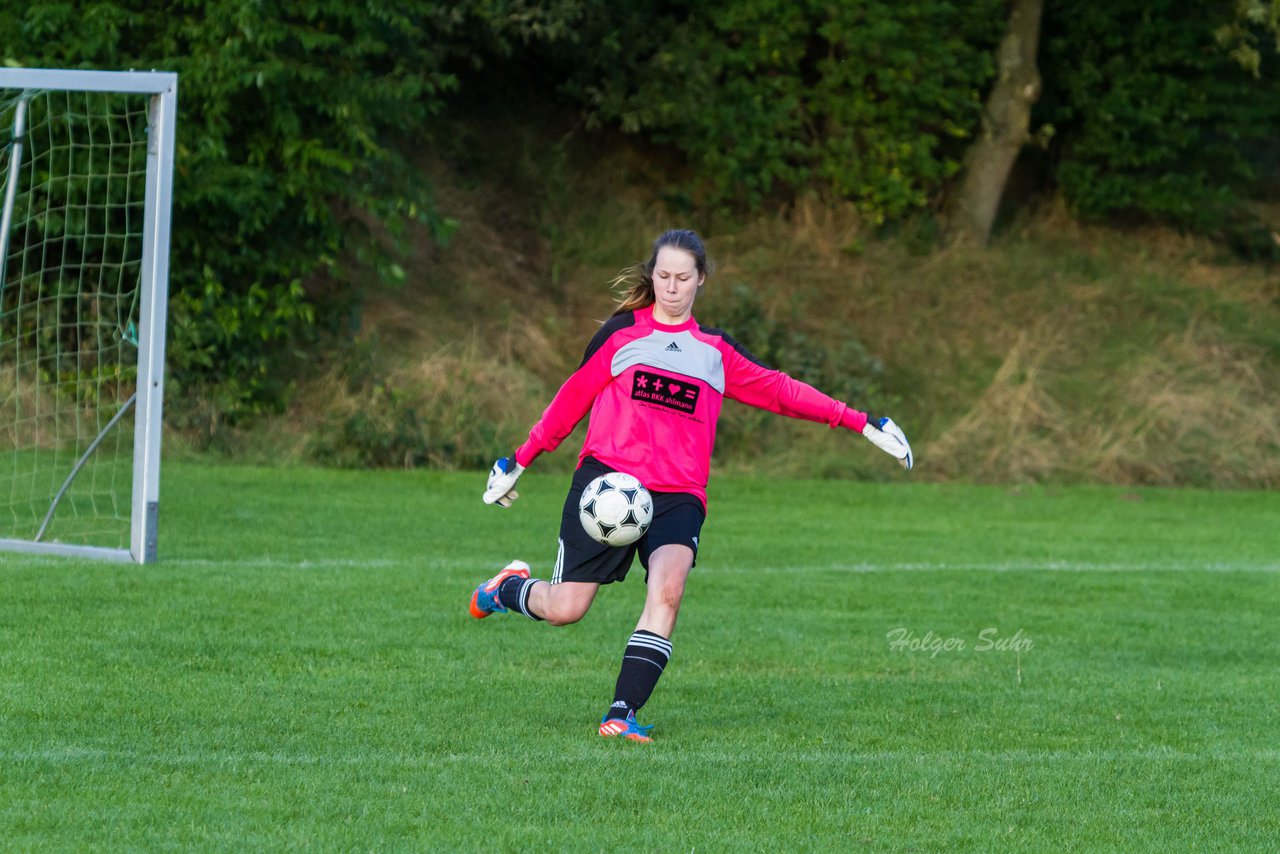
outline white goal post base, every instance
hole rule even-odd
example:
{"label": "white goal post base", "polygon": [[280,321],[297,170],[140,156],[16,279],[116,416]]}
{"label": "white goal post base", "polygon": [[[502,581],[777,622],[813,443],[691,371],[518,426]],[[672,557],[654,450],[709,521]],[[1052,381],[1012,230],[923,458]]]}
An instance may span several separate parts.
{"label": "white goal post base", "polygon": [[[0,225],[0,550],[143,563],[156,560],[170,233],[178,81],[176,73],[0,68],[0,181],[4,181]],[[113,459],[121,474],[98,477],[96,454]],[[99,446],[111,431],[117,449],[105,453]],[[98,491],[84,498],[77,476]],[[128,103],[127,113],[111,114],[117,103]]]}
{"label": "white goal post base", "polygon": [[77,557],[119,563],[142,563],[156,560],[154,553],[146,560],[140,560],[132,552],[123,549],[91,546],[81,546],[57,543],[48,543],[9,539],[0,539],[0,551],[64,557]]}

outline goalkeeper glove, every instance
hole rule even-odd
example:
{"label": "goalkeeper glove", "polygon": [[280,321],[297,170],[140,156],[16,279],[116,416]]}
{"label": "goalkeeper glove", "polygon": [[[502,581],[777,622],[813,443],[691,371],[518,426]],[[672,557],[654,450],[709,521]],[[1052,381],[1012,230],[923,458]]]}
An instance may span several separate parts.
{"label": "goalkeeper glove", "polygon": [[903,432],[891,419],[886,417],[878,418],[869,415],[867,422],[861,433],[878,448],[896,458],[907,471],[911,470],[914,462],[911,448]]}
{"label": "goalkeeper glove", "polygon": [[524,468],[517,463],[513,457],[504,457],[497,460],[492,467],[488,478],[487,487],[482,497],[486,504],[496,504],[504,508],[510,507],[513,502],[518,498],[518,494],[514,488]]}

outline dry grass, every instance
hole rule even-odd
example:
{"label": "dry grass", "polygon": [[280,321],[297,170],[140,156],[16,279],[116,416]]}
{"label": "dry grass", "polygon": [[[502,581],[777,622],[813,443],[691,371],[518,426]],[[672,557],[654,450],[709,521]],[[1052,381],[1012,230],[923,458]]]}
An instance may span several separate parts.
{"label": "dry grass", "polygon": [[1193,326],[1179,334],[1169,335],[1149,352],[1096,381],[1089,396],[1070,399],[1064,388],[1080,378],[1056,369],[1073,343],[1061,331],[1042,328],[1020,335],[980,398],[942,436],[921,448],[921,457],[941,475],[990,482],[1061,480],[1091,482],[1269,488],[1280,484],[1280,403],[1265,378],[1267,356],[1259,350],[1227,343],[1207,330]]}
{"label": "dry grass", "polygon": [[54,450],[86,447],[97,435],[98,430],[106,425],[132,393],[132,387],[119,384],[108,386],[77,386],[72,383],[55,384],[47,381],[32,370],[18,369],[11,365],[0,365],[0,450]]}
{"label": "dry grass", "polygon": [[1038,479],[1053,474],[1062,461],[1070,436],[1066,408],[1048,391],[1053,381],[1045,372],[1051,369],[1054,355],[1063,345],[1060,336],[1044,326],[1030,332],[1020,332],[989,385],[969,409],[938,439],[920,448],[921,461],[927,460],[929,468],[945,476],[961,476],[993,481]]}
{"label": "dry grass", "polygon": [[[1216,245],[1158,229],[1124,233],[1081,225],[1052,205],[1014,224],[988,249],[922,253],[905,238],[875,240],[852,208],[812,198],[734,226],[670,213],[652,189],[662,181],[626,146],[582,156],[565,149],[557,172],[530,174],[533,157],[507,152],[501,176],[463,176],[446,162],[429,163],[441,206],[462,223],[447,248],[423,237],[406,263],[409,279],[401,289],[372,288],[365,298],[357,360],[345,354],[302,389],[289,416],[259,426],[238,448],[271,447],[273,458],[312,459],[319,440],[366,414],[364,428],[394,446],[418,428],[426,435],[421,455],[406,446],[403,463],[466,467],[519,441],[579,359],[588,337],[613,308],[607,284],[620,269],[643,258],[653,235],[672,226],[702,230],[718,268],[699,304],[699,318],[715,325],[739,284],[750,287],[766,317],[835,352],[851,337],[885,364],[879,399],[849,401],[856,407],[892,415],[907,428],[918,450],[917,478],[994,482],[1055,481],[1273,487],[1280,484],[1280,285],[1274,272],[1232,261]],[[725,443],[718,466],[800,475],[879,471],[821,429],[739,419],[762,434],[760,442]]]}
{"label": "dry grass", "polygon": [[[1224,305],[1248,313],[1250,329],[1277,315],[1267,271],[1213,260],[1211,248],[1178,235],[1148,234],[1141,238],[1063,224],[1049,217],[987,251],[956,251],[917,257],[886,243],[867,244],[851,211],[825,211],[809,202],[711,239],[718,266],[699,313],[713,322],[729,285],[745,283],[758,292],[763,312],[793,322],[808,338],[836,346],[853,335],[886,362],[887,389],[919,447],[919,477],[997,482],[1055,481],[1269,487],[1280,484],[1280,413],[1275,350],[1240,339],[1245,328],[1229,328],[1212,317]],[[611,270],[586,262],[562,271],[558,292],[525,291],[521,309],[471,314],[471,336],[437,346],[427,357],[409,358],[390,375],[429,410],[451,405],[450,389],[476,389],[476,401],[467,411],[519,439],[576,360],[594,320],[609,312],[602,285]],[[817,432],[765,424],[749,465],[794,474],[829,474],[842,446]],[[486,274],[501,280],[504,273],[473,264],[471,288],[483,291]],[[850,401],[861,408],[884,411],[882,400]],[[482,256],[463,245],[449,249],[473,261]],[[731,456],[720,460],[722,470],[741,468]],[[490,293],[502,306],[511,286]],[[457,321],[427,327],[459,330]],[[642,221],[638,205],[627,215]]]}
{"label": "dry grass", "polygon": [[1274,487],[1280,484],[1280,406],[1273,377],[1267,387],[1265,355],[1253,349],[1231,344],[1194,327],[1161,342],[1161,346],[1116,380],[1121,402],[1114,426],[1095,435],[1084,434],[1081,452],[1086,474],[1108,482],[1144,482],[1170,485],[1189,481],[1224,486]]}

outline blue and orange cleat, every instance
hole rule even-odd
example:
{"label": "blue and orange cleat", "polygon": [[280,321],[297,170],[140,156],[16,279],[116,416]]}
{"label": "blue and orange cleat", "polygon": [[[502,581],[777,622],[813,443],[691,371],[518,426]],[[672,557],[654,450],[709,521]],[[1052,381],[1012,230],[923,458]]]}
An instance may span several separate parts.
{"label": "blue and orange cleat", "polygon": [[470,600],[470,615],[480,620],[495,612],[505,613],[508,609],[499,602],[497,594],[500,587],[508,578],[517,577],[526,579],[530,577],[530,568],[525,562],[515,559],[496,575],[476,588]]}
{"label": "blue and orange cleat", "polygon": [[629,712],[626,718],[603,718],[598,731],[602,737],[611,737],[620,736],[628,740],[646,743],[654,741],[648,734],[652,729],[654,725],[639,725],[636,720],[634,712]]}

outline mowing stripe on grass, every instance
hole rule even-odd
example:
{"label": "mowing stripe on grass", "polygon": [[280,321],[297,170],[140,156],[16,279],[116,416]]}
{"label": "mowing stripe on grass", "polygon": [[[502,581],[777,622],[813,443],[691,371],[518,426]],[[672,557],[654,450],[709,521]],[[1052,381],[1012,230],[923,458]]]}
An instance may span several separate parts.
{"label": "mowing stripe on grass", "polygon": [[[695,761],[715,763],[788,762],[827,765],[977,760],[1007,764],[1078,762],[1152,761],[1161,762],[1280,762],[1280,749],[1216,749],[1196,752],[1170,748],[1118,749],[1069,751],[1061,750],[993,750],[772,751],[766,756],[687,747],[623,745],[648,761]],[[78,763],[98,761],[115,763],[215,767],[258,765],[307,766],[338,765],[360,767],[432,768],[459,764],[471,766],[483,757],[476,753],[429,755],[368,751],[356,753],[319,755],[278,752],[229,753],[212,751],[163,753],[69,747],[58,749],[0,752],[0,758],[7,762]],[[563,750],[521,750],[521,760],[554,763],[579,761],[593,763],[601,761],[603,751],[615,751],[615,743],[604,744],[592,738],[592,745],[572,754]]]}
{"label": "mowing stripe on grass", "polygon": [[[839,563],[752,566],[744,567],[725,562],[709,564],[705,571],[713,573],[770,573],[835,572],[864,573],[977,571],[982,572],[1221,572],[1280,573],[1280,563],[1223,562],[1203,563],[1054,561],[1041,562],[927,562]],[[264,558],[222,560],[198,558],[163,559],[159,565],[178,568],[315,570],[351,569],[361,570],[403,567],[416,562],[408,559],[360,558],[291,560]],[[472,569],[482,573],[491,567],[475,560],[453,560],[434,557],[430,562],[432,569]],[[44,558],[27,561],[28,566],[66,567],[65,559]]]}
{"label": "mowing stripe on grass", "polygon": [[798,565],[753,567],[717,566],[710,570],[715,572],[772,573],[789,573],[819,571],[826,572],[877,573],[888,572],[969,571],[1002,572],[1242,572],[1273,573],[1280,572],[1280,563],[1223,562],[1194,564],[1154,562],[1125,562],[1109,563],[1066,561],[1050,561],[1035,563],[1019,562],[997,563],[973,562],[923,562],[802,564]]}

